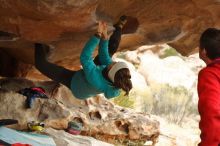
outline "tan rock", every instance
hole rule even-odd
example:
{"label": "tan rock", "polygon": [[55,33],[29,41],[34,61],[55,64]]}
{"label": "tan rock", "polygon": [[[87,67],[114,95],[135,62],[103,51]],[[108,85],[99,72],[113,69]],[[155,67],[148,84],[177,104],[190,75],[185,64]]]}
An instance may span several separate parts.
{"label": "tan rock", "polygon": [[[4,78],[0,80],[0,109],[1,111],[0,115],[0,119],[7,118],[13,118],[19,120],[19,124],[14,126],[14,128],[19,129],[25,129],[27,122],[32,120],[45,122],[46,127],[51,127],[57,129],[63,129],[67,128],[67,123],[70,121],[76,121],[82,123],[83,127],[81,134],[93,137],[110,143],[114,143],[118,140],[123,141],[129,139],[132,141],[141,141],[150,140],[154,142],[156,141],[159,134],[159,122],[150,116],[142,113],[137,113],[130,109],[126,109],[115,105],[101,96],[90,98],[87,100],[79,100],[73,97],[71,92],[63,86],[59,86],[53,82],[34,82],[29,80],[21,79],[16,79]],[[33,86],[40,86],[46,89],[46,93],[49,97],[49,99],[41,99],[37,98],[34,102],[33,108],[29,109],[25,109],[25,103],[26,97],[15,92],[23,88],[30,87]]]}

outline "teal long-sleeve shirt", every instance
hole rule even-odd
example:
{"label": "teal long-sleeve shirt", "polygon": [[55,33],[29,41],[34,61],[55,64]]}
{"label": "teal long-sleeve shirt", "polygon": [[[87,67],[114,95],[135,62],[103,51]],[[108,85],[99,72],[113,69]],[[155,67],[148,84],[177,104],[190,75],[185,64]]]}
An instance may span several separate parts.
{"label": "teal long-sleeve shirt", "polygon": [[[110,82],[106,80],[102,74],[103,69],[107,66],[112,63],[112,60],[108,52],[108,40],[102,40],[94,36],[90,38],[90,39],[86,44],[81,53],[80,57],[80,61],[83,68],[75,73],[72,78],[71,83],[71,89],[75,97],[81,99],[85,99],[96,95],[102,93],[104,93],[105,97],[108,98],[112,98],[118,96],[120,93],[119,89],[114,87]],[[92,55],[94,51],[98,44],[99,44],[99,59],[101,63],[101,65],[97,66],[94,64]]]}

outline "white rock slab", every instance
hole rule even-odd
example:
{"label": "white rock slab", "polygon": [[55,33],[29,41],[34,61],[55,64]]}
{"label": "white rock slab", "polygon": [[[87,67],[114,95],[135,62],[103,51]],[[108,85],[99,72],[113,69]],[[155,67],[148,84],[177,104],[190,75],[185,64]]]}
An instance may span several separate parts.
{"label": "white rock slab", "polygon": [[66,132],[62,130],[56,130],[51,128],[47,128],[46,130],[45,128],[45,133],[49,134],[54,140],[57,145],[58,146],[114,146],[114,145],[94,139],[95,138],[85,136],[77,135],[73,135]]}

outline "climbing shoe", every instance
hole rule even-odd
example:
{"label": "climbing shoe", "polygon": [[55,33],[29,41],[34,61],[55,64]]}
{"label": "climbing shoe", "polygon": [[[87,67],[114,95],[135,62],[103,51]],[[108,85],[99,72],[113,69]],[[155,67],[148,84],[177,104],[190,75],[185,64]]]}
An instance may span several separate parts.
{"label": "climbing shoe", "polygon": [[119,28],[117,27],[122,28],[123,28],[123,27],[127,22],[127,16],[126,15],[122,15],[119,19],[117,23],[113,25],[115,28]]}
{"label": "climbing shoe", "polygon": [[31,121],[32,122],[28,122],[27,125],[28,129],[31,131],[39,131],[40,132],[44,130],[44,128],[45,124],[41,122]]}

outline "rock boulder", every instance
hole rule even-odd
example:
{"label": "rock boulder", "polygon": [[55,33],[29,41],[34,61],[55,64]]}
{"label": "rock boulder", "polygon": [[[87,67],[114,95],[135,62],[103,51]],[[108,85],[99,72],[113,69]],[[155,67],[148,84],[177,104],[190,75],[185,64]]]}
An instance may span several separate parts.
{"label": "rock boulder", "polygon": [[[12,118],[18,120],[19,124],[14,126],[14,128],[19,129],[27,129],[27,122],[32,121],[37,121],[44,122],[47,127],[58,129],[66,129],[69,121],[76,121],[82,123],[83,129],[81,133],[82,135],[91,136],[98,139],[111,143],[115,143],[116,140],[124,141],[124,140],[128,139],[132,141],[144,141],[149,140],[155,142],[159,135],[159,122],[150,116],[142,113],[136,113],[130,109],[126,109],[115,105],[100,95],[100,96],[88,99],[89,100],[79,100],[72,96],[70,90],[53,82],[33,82],[29,80],[21,79],[16,79],[4,78],[0,80],[0,107],[1,111],[0,115],[0,119]],[[40,86],[46,89],[46,93],[49,98],[45,99],[36,98],[34,102],[34,106],[30,109],[25,108],[25,103],[26,97],[16,92],[23,88],[32,87],[34,86]]]}

